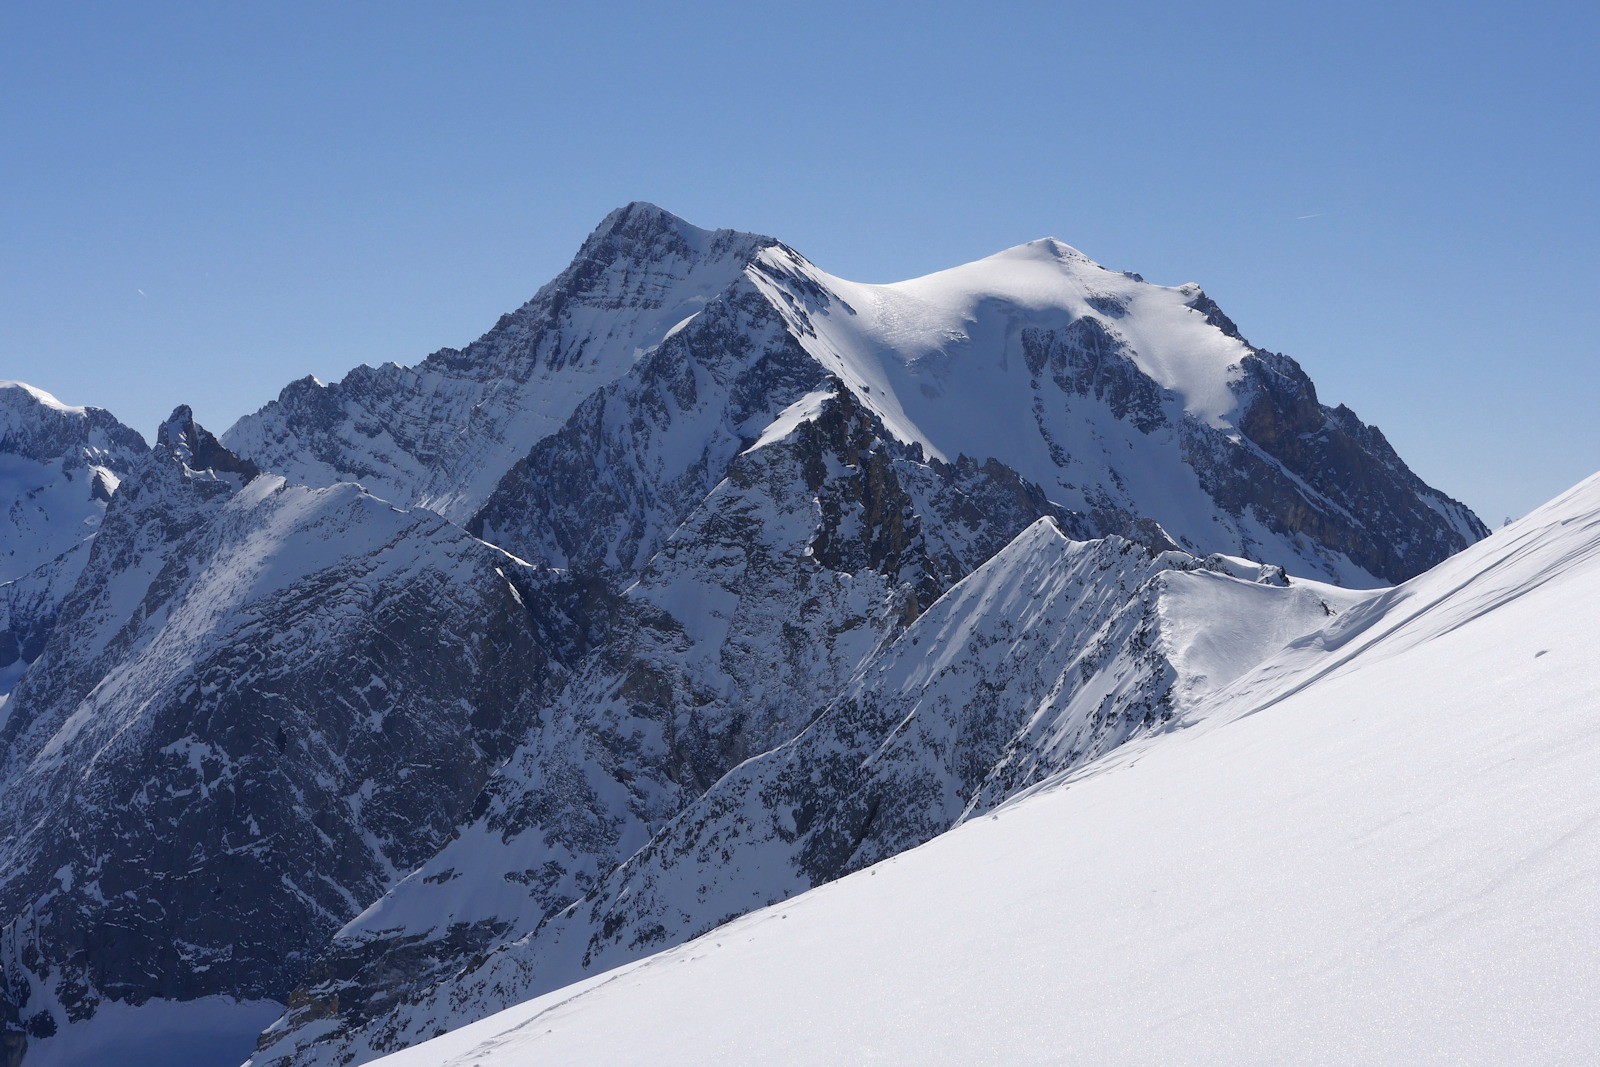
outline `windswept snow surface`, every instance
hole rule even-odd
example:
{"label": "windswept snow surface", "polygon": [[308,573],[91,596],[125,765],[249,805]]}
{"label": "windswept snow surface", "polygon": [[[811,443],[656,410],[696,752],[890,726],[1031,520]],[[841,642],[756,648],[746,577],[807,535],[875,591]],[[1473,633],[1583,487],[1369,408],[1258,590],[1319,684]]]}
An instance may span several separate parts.
{"label": "windswept snow surface", "polygon": [[[1189,549],[1217,542],[1216,507],[1190,468],[1170,461],[1177,449],[1170,430],[1152,431],[1155,419],[1191,417],[1210,428],[1230,431],[1238,414],[1246,344],[1216,328],[1193,305],[1198,287],[1162,288],[1103,267],[1058,240],[1043,239],[921,278],[885,285],[863,284],[829,275],[784,247],[766,249],[748,274],[778,307],[786,309],[801,343],[828,371],[839,376],[900,440],[920,445],[932,459],[996,458],[1042,486],[1050,498],[1078,511],[1092,512],[1110,494],[1136,500]],[[1167,394],[1145,410],[1143,427],[1098,403],[1073,404],[1057,395],[1038,403],[1041,348],[1070,330],[1086,334],[1081,343],[1098,349],[1109,379],[1113,361],[1125,358]],[[1375,585],[1370,576],[1345,562],[1333,564],[1315,563],[1353,584]],[[1251,543],[1272,541],[1272,535],[1245,519]]]}
{"label": "windswept snow surface", "polygon": [[1173,731],[1128,745],[918,849],[725,926],[678,948],[557,991],[384,1060],[393,1066],[602,1062],[1593,1063],[1600,1054],[1600,797],[1593,788],[1600,759],[1600,476],[1426,574],[1357,606],[1215,694]]}
{"label": "windswept snow surface", "polygon": [[[982,447],[969,433],[992,434],[995,428],[981,401],[1026,376],[1018,335],[1026,326],[1062,326],[1086,316],[1115,327],[1129,342],[1131,356],[1142,371],[1179,399],[1186,411],[1219,428],[1228,426],[1240,399],[1228,385],[1241,377],[1240,363],[1251,351],[1247,344],[1213,327],[1193,305],[1199,286],[1160,287],[1107,268],[1055,238],[1044,238],[959,266],[902,282],[878,285],[858,283],[827,274],[778,246],[761,253],[765,263],[808,275],[844,302],[820,318],[817,348],[846,380],[868,387],[881,404],[901,407],[903,419],[882,412],[890,426],[945,459],[944,449]],[[967,405],[939,403],[947,393],[972,401]]]}

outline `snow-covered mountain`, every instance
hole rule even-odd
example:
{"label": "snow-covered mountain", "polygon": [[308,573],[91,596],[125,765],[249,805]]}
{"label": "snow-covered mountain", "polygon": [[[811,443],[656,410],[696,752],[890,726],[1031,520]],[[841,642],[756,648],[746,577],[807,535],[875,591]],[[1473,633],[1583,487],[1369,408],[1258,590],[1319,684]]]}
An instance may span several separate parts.
{"label": "snow-covered mountain", "polygon": [[1600,749],[1600,679],[1592,664],[1600,617],[1600,475],[1423,576],[1355,606],[1177,714],[1171,727],[1066,774],[922,847],[724,926],[683,946],[561,989],[382,1061],[393,1065],[587,1062],[1498,1062],[1589,1063],[1600,1051],[1592,1004],[1600,993],[1600,900],[1592,891],[1600,860],[1600,810],[1592,780]]}
{"label": "snow-covered mountain", "polygon": [[[564,273],[468,349],[437,352],[415,367],[359,368],[334,386],[304,379],[223,436],[231,448],[293,481],[316,485],[351,479],[394,503],[427,506],[526,557],[639,567],[718,477],[723,466],[787,406],[831,376],[841,379],[897,440],[921,448],[928,459],[999,460],[1072,511],[1152,520],[1186,551],[1226,551],[1348,584],[1374,586],[1411,576],[1487,532],[1468,509],[1417,480],[1380,434],[1343,407],[1327,408],[1293,359],[1254,348],[1198,286],[1163,287],[1100,266],[1057,240],[1042,240],[911,282],[869,286],[830,276],[770,237],[699,229],[652,205],[636,203],[608,215]],[[641,418],[670,425],[669,442],[632,440]],[[621,515],[592,530],[598,500]]]}
{"label": "snow-covered mountain", "polygon": [[[1324,408],[1305,373],[1287,357],[1254,349],[1197,286],[1165,288],[1101,267],[1059,242],[1046,239],[977,262],[897,285],[869,286],[832,278],[781,244],[761,247],[737,279],[628,375],[586,401],[563,430],[540,442],[504,479],[472,522],[486,537],[531,558],[627,565],[644,561],[731,456],[822,374],[839,379],[884,425],[889,436],[934,460],[997,460],[1041,488],[1052,501],[1115,526],[1133,515],[1155,522],[1180,547],[1203,554],[1221,550],[1352,585],[1374,586],[1413,575],[1487,532],[1468,509],[1419,482],[1377,432],[1344,408]],[[669,442],[637,440],[644,427],[667,426]],[[595,501],[605,502],[606,523],[596,528]]]}
{"label": "snow-covered mountain", "polygon": [[296,483],[319,485],[355,480],[376,495],[405,506],[421,505],[462,523],[480,507],[502,475],[538,440],[556,431],[585,397],[620,376],[678,325],[730,284],[769,237],[696,228],[649,204],[632,204],[606,216],[568,268],[471,346],[438,351],[415,366],[358,367],[341,381],[326,385],[308,377],[288,385],[277,400],[235,424],[222,438],[230,448]]}
{"label": "snow-covered mountain", "polygon": [[425,510],[402,511],[347,484],[321,489],[292,486],[233,456],[179,408],[117,490],[50,639],[6,704],[0,731],[0,951],[7,1030],[26,1032],[39,1056],[73,1062],[83,1026],[106,1005],[203,1004],[222,996],[240,1007],[218,1025],[261,1024],[259,1003],[281,1000],[330,934],[436,849],[467,813],[489,774],[520,740],[562,669],[548,650],[561,647],[555,616],[536,617],[545,577]]}
{"label": "snow-covered mountain", "polygon": [[1426,486],[1348,409],[1324,407],[1293,360],[1254,348],[1198,288],[1153,286],[1046,240],[912,282],[869,287],[830,276],[771,238],[696,228],[648,204],[608,215],[569,268],[467,350],[438,352],[415,367],[359,368],[335,385],[301,381],[217,440],[179,408],[149,451],[132,449],[97,535],[47,574],[53,584],[0,586],[59,606],[12,698],[0,708],[1,1029],[7,1055],[72,1059],[128,1018],[168,1019],[236,1045],[275,1004],[287,1010],[262,1036],[257,1063],[353,1063],[668,944],[944,833],[1053,775],[1169,726],[1219,686],[1363,597],[1322,583],[1369,587],[1421,572],[1484,533],[1468,509]]}
{"label": "snow-covered mountain", "polygon": [[[503,888],[476,921],[516,921],[493,949],[438,973],[434,986],[396,995],[393,979],[381,1012],[367,999],[355,1034],[314,1030],[314,1042],[270,1044],[263,1050],[288,1062],[340,1062],[353,1051],[358,1061],[693,936],[739,915],[923,843],[1051,775],[1159,728],[1274,650],[1369,594],[1286,580],[1281,571],[1218,556],[1203,561],[1177,551],[1157,553],[1120,537],[1074,543],[1047,517],[1037,521],[869,658],[794,739],[740,764],[569,907],[542,915],[518,908]],[[309,988],[309,1000],[343,999],[373,988],[353,984],[348,961],[364,958],[369,972],[385,946],[389,974],[399,958],[441,953],[444,935],[420,936],[412,916],[464,918],[463,889],[426,892],[422,886],[466,873],[467,889],[498,880],[472,876],[486,850],[504,864],[541,850],[496,848],[464,835],[340,934],[322,982]]]}
{"label": "snow-covered mountain", "polygon": [[[486,809],[443,851],[342,932],[264,1043],[260,1063],[364,1056],[576,975],[581,965],[553,964],[484,979],[494,994],[465,989],[458,976],[544,925],[665,828],[740,761],[782,744],[819,714],[869,656],[1032,521],[1051,515],[1078,539],[1118,533],[1159,552],[1179,546],[1251,555],[1371,586],[1374,573],[1414,573],[1482,531],[1468,511],[1417,482],[1379,436],[1343,409],[1324,409],[1292,360],[1252,349],[1198,288],[1162,288],[1100,267],[1048,240],[903,286],[859,286],[825,275],[786,247],[762,241],[734,281],[575,411],[509,471],[469,527],[519,556],[631,581],[623,625],[488,788]],[[1111,692],[1082,749],[1045,754],[1050,728],[984,723],[1011,750],[989,752],[987,803],[1161,720],[1168,666],[1152,667],[1150,684]],[[692,908],[617,951],[633,955],[848,869],[843,865],[737,885],[740,906]],[[925,839],[960,818],[961,805],[889,840],[894,848]],[[653,209],[633,208],[638,224],[683,226]],[[848,581],[849,597],[821,591]]]}
{"label": "snow-covered mountain", "polygon": [[147,447],[143,439],[103,409],[67,406],[46,392],[18,382],[0,381],[0,508],[4,508],[4,522],[0,522],[0,701],[43,646],[60,606],[87,558],[87,546],[119,481]]}

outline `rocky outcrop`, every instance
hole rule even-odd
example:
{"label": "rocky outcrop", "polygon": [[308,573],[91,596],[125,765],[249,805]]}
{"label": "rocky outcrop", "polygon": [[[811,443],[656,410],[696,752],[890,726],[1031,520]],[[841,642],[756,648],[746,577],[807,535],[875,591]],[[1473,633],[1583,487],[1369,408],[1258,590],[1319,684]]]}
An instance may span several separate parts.
{"label": "rocky outcrop", "polygon": [[43,648],[61,607],[88,555],[88,545],[119,482],[147,448],[142,438],[103,409],[69,407],[43,391],[16,382],[0,382],[0,581],[0,699]]}
{"label": "rocky outcrop", "polygon": [[0,955],[10,993],[3,1013],[35,1037],[89,1017],[108,999],[133,1004],[222,994],[242,1000],[283,1000],[329,935],[441,844],[467,813],[492,771],[524,736],[575,638],[561,611],[545,611],[544,577],[425,511],[402,512],[348,485],[313,490],[254,473],[179,409],[115,497],[51,639],[6,705],[0,790]]}
{"label": "rocky outcrop", "polygon": [[585,242],[570,266],[466,349],[441,349],[415,366],[358,367],[340,381],[326,385],[308,376],[286,387],[277,400],[241,420],[223,436],[229,448],[293,482],[318,486],[352,480],[397,505],[423,505],[461,523],[479,509],[504,473],[540,439],[556,431],[587,396],[621,376],[680,324],[737,279],[745,263],[772,239],[725,230],[700,230],[650,204],[634,203],[608,215]]}

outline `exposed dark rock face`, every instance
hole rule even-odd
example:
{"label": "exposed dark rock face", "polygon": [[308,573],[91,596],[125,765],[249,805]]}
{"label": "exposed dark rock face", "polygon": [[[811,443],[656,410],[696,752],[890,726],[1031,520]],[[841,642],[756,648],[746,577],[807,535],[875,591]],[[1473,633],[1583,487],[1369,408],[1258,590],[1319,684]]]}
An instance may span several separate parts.
{"label": "exposed dark rock face", "polygon": [[521,556],[558,565],[603,566],[629,573],[641,568],[683,517],[712,489],[731,460],[785,407],[826,384],[828,376],[784,330],[772,307],[747,283],[738,283],[709,305],[624,377],[586,399],[559,431],[544,439],[510,469],[482,510],[467,525],[472,532]]}
{"label": "exposed dark rock face", "polygon": [[1117,419],[1129,422],[1147,435],[1167,420],[1162,389],[1131,359],[1123,342],[1110,333],[1097,318],[1079,318],[1057,331],[1030,329],[1021,332],[1021,343],[1028,369],[1035,378],[1047,376],[1059,391],[1085,397],[1092,395],[1105,404]]}
{"label": "exposed dark rock face", "polygon": [[7,703],[0,794],[0,903],[11,1025],[47,1017],[61,1025],[87,1018],[103,1000],[189,999],[210,994],[281,1001],[330,934],[442,843],[531,723],[542,696],[559,678],[564,622],[541,617],[539,577],[428,512],[401,513],[349,486],[310,491],[260,477],[240,486],[251,471],[181,412],[159,435],[158,446],[118,492],[49,644]]}
{"label": "exposed dark rock face", "polygon": [[217,438],[194,421],[191,409],[186,405],[180,405],[158,430],[156,450],[170,456],[191,471],[209,471],[218,475],[229,474],[237,476],[241,484],[247,483],[261,472],[251,460],[241,458],[220,444]]}
{"label": "exposed dark rock face", "polygon": [[557,430],[586,397],[622,375],[676,325],[734,282],[747,262],[773,239],[726,230],[702,231],[651,205],[635,202],[609,215],[585,242],[570,266],[526,303],[464,349],[442,349],[415,366],[358,367],[339,382],[326,385],[308,377],[288,385],[277,400],[236,424],[223,438],[232,449],[292,481],[314,485],[356,480],[375,494],[404,506],[421,504],[462,523],[480,507],[503,474],[540,439]]}
{"label": "exposed dark rock face", "polygon": [[1327,408],[1318,402],[1314,385],[1292,358],[1262,351],[1243,363],[1246,376],[1238,389],[1245,399],[1239,427],[1253,448],[1227,448],[1214,432],[1197,426],[1192,436],[1191,460],[1203,483],[1222,508],[1257,518],[1266,528],[1333,548],[1373,574],[1397,582],[1412,577],[1488,533],[1481,521],[1464,505],[1429,488],[1409,470],[1377,428],[1364,425],[1347,407]]}

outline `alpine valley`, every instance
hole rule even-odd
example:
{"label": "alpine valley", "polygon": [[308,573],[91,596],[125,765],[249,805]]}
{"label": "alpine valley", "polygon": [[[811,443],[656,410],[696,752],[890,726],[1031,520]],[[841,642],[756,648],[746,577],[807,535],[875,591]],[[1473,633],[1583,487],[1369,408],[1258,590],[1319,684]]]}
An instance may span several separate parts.
{"label": "alpine valley", "polygon": [[[1593,582],[1600,535],[1594,482],[1492,537],[1470,510],[1415,476],[1377,428],[1322,400],[1294,359],[1257,347],[1198,286],[1155,286],[1048,238],[912,281],[872,286],[831,276],[774,238],[699,227],[640,202],[605,217],[566,270],[471,345],[322,382],[306,377],[217,437],[179,405],[150,444],[103,409],[69,407],[34,386],[0,384],[0,1067],[109,1062],[349,1066],[399,1052],[403,1063],[1302,1059],[1339,1018],[1362,1018],[1352,1057],[1460,1059],[1460,1042],[1385,1043],[1402,1008],[1450,1035],[1482,986],[1438,1004],[1412,969],[1454,946],[1463,960],[1520,904],[1540,910],[1575,982],[1543,1007],[1558,1015],[1594,984],[1594,903],[1576,888],[1600,861],[1599,808],[1561,752],[1594,749],[1600,697],[1582,651],[1600,632]],[[1532,1004],[1539,953],[1497,955],[1496,988]],[[1542,1058],[1530,1027],[1495,1028],[1497,1059]],[[1395,993],[1380,1012],[1353,986],[1368,972]],[[1160,1001],[1135,997],[1136,963],[1162,975]],[[1500,818],[1543,784],[1567,798]],[[1480,848],[1428,852],[1470,823]],[[1290,995],[1315,986],[1326,1013]]]}

